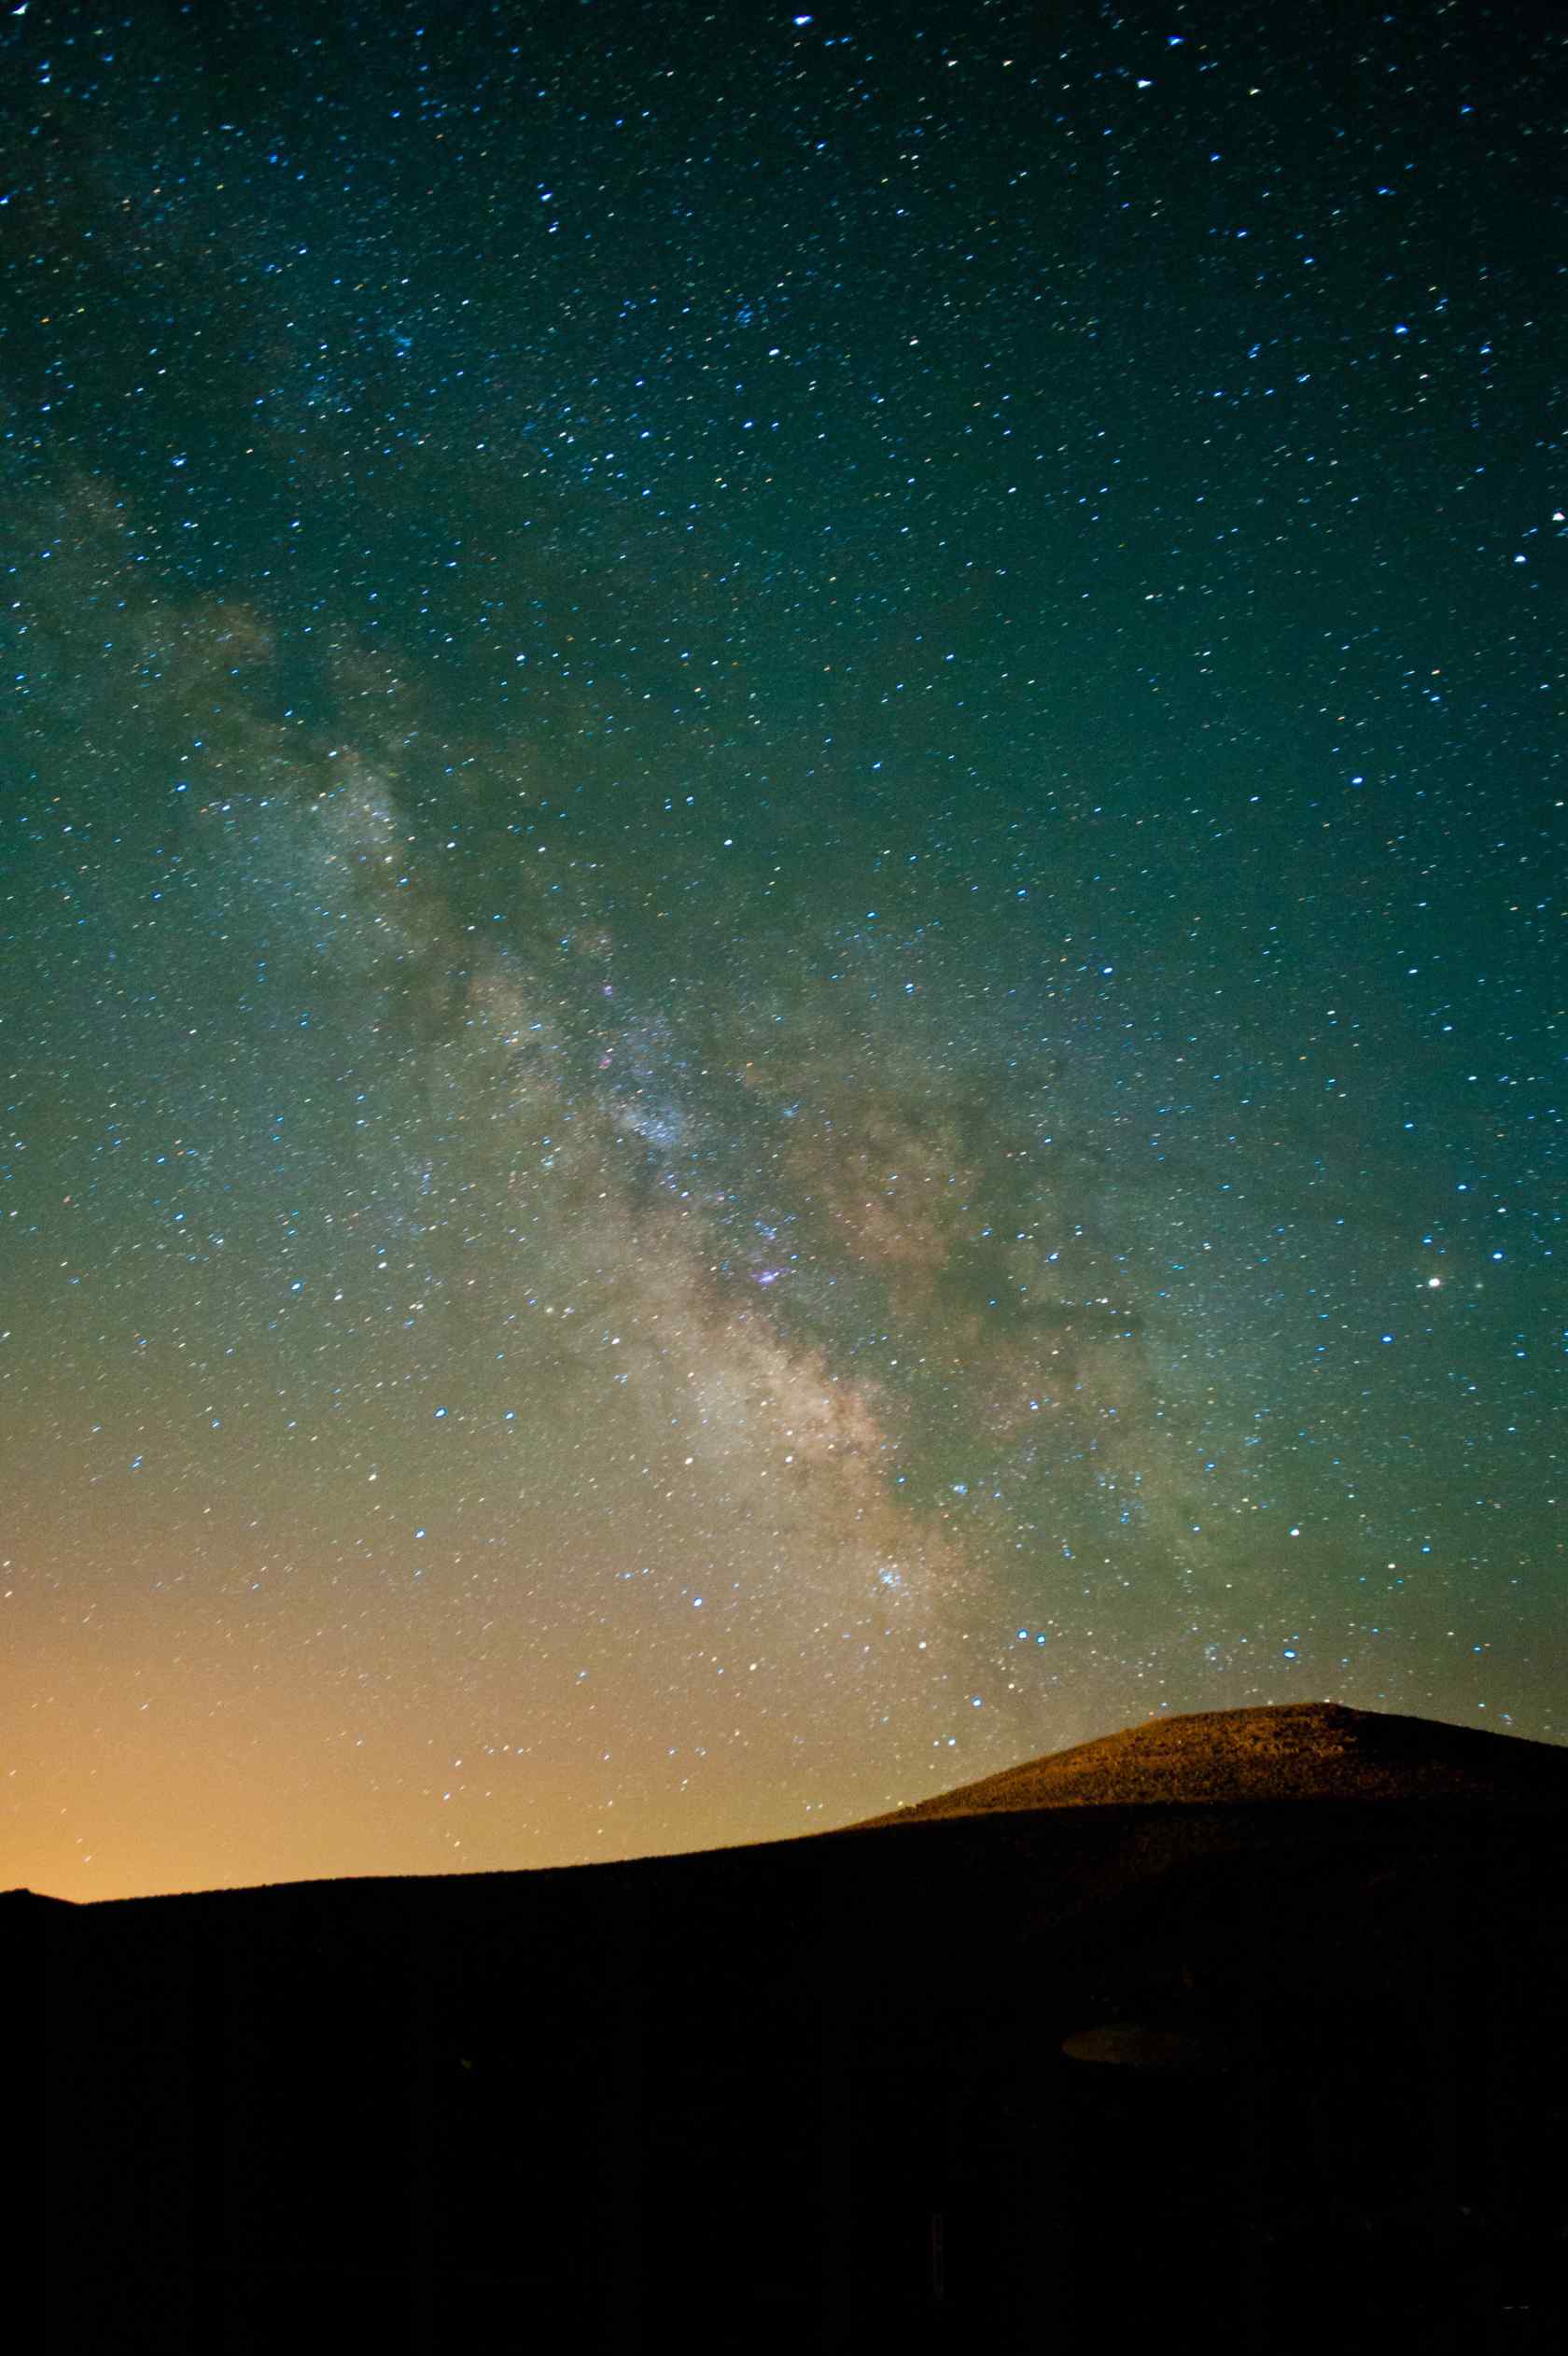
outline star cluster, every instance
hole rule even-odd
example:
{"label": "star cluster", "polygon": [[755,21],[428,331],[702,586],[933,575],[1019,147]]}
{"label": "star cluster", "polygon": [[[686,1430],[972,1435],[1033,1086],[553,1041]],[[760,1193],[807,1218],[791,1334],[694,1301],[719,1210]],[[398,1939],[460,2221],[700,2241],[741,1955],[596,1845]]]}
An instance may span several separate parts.
{"label": "star cluster", "polygon": [[1561,1739],[1562,946],[1563,478],[1550,348],[1562,289],[1537,174],[1553,39],[1477,5],[1355,28],[1314,7],[1245,28],[1192,11],[968,5],[818,14],[659,7],[297,11],[15,9],[5,25],[3,565],[10,701],[0,747],[4,1565],[8,1877],[76,1898],[324,1873],[520,1867],[770,1836],[846,1821],[1156,1712],[1324,1696]]}

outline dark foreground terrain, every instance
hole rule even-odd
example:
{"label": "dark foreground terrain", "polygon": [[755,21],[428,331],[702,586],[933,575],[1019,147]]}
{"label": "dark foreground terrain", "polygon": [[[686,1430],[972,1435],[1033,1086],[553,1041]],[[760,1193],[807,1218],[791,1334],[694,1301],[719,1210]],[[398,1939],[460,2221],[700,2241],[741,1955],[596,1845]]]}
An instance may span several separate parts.
{"label": "dark foreground terrain", "polygon": [[311,1884],[80,1907],[16,1892],[0,1902],[19,2087],[42,2045],[49,2348],[259,2356],[306,2336],[361,2350],[608,2349],[1099,2350],[1133,2330],[1203,2349],[1554,2350],[1564,2343],[1568,2125],[1568,1752],[1411,1720],[1306,1705],[1153,1723],[864,1830],[772,1846],[542,1873]]}

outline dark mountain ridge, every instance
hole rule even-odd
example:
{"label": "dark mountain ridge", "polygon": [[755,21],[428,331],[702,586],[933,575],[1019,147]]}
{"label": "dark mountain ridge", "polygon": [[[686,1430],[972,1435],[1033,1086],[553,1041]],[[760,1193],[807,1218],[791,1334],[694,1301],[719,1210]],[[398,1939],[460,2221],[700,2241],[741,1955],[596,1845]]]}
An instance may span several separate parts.
{"label": "dark mountain ridge", "polygon": [[1560,2019],[1568,1972],[1568,1752],[1421,1721],[1313,1704],[1161,1720],[985,1780],[883,1823],[777,1844],[541,1872],[310,1883],[78,1907],[15,1892],[0,1904],[13,2022],[40,2022],[51,2347],[249,2355],[302,2332],[375,2349],[524,2345],[571,2315],[574,2346],[624,2349],[679,2333],[693,2349],[1023,2350],[1158,2329],[1165,2345],[1217,2351],[1547,2347],[1561,2325],[1568,2069]]}

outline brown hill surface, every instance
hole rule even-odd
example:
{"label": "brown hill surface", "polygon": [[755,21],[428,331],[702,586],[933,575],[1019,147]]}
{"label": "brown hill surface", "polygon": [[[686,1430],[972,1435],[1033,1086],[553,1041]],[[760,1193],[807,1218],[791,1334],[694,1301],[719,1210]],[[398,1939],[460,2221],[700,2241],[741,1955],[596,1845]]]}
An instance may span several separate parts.
{"label": "brown hill surface", "polygon": [[1450,1801],[1551,1808],[1568,1806],[1568,1748],[1416,1718],[1365,1711],[1334,1703],[1315,1702],[1162,1718],[1029,1762],[869,1821],[876,1826],[1083,1806],[1213,1805],[1289,1801]]}
{"label": "brown hill surface", "polygon": [[568,2311],[583,2355],[665,2341],[782,2356],[887,2344],[906,2356],[1123,2344],[1225,2356],[1367,2356],[1566,2347],[1561,2154],[1568,2139],[1568,1888],[1558,1867],[1568,1825],[1568,1749],[1322,1704],[1163,1719],[987,1779],[870,1830],[654,1859],[534,1872],[301,1884],[79,1906],[17,1894],[0,1900],[0,1965],[11,2019],[40,2025],[40,2097],[30,2107],[46,2190],[49,2346],[134,2356],[250,2356],[303,2340],[424,2355],[516,2342],[531,2319]]}

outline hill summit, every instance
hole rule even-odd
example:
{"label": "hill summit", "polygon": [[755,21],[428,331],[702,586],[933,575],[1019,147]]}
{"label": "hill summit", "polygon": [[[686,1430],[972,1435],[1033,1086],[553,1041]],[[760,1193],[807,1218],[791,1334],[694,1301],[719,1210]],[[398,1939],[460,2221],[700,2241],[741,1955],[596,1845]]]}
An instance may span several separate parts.
{"label": "hill summit", "polygon": [[1326,1701],[1163,1717],[1004,1771],[869,1821],[860,1829],[922,1821],[1094,1805],[1225,1805],[1301,1801],[1459,1801],[1554,1808],[1568,1804],[1568,1748],[1416,1718],[1366,1711]]}

